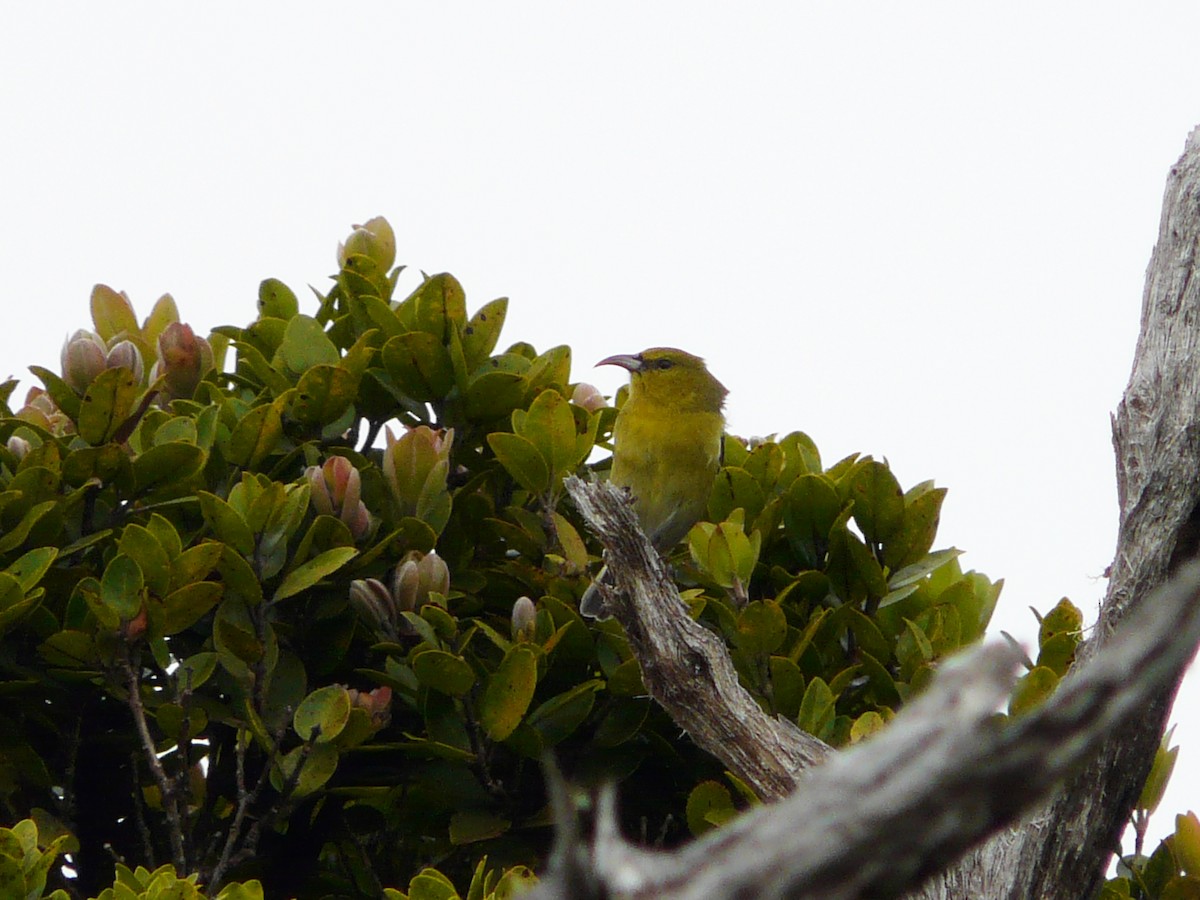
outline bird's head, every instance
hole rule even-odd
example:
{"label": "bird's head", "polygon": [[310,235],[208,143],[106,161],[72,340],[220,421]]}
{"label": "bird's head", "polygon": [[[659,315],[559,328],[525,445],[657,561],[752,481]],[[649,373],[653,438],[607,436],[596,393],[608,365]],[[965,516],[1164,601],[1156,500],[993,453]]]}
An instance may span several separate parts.
{"label": "bird's head", "polygon": [[679,409],[712,412],[719,412],[723,406],[727,390],[707,369],[702,359],[684,351],[672,348],[652,348],[635,355],[613,355],[602,360],[596,365],[617,365],[631,372],[630,399],[644,399],[672,406]]}

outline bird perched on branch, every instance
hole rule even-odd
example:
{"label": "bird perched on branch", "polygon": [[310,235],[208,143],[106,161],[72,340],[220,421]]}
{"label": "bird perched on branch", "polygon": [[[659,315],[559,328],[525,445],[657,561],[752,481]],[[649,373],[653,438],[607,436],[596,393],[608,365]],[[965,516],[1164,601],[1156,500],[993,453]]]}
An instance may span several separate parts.
{"label": "bird perched on branch", "polygon": [[[613,355],[596,364],[621,366],[630,372],[630,394],[616,417],[613,431],[614,449],[610,481],[629,490],[642,528],[660,554],[674,547],[704,513],[720,460],[724,425],[722,410],[727,390],[707,369],[702,359],[675,348],[652,348],[635,355]],[[608,618],[602,597],[594,582],[580,599],[580,612],[589,617]],[[611,576],[603,569],[595,580],[611,584]]]}

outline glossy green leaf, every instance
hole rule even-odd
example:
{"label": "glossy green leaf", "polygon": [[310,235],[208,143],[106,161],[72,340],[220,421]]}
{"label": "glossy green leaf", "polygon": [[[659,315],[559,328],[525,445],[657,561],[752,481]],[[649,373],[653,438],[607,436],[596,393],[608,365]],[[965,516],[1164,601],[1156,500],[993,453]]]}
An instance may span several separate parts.
{"label": "glossy green leaf", "polygon": [[455,377],[450,357],[440,339],[424,331],[411,331],[389,339],[382,349],[381,360],[387,372],[405,394],[415,400],[424,402],[443,399],[455,385]]}
{"label": "glossy green leaf", "polygon": [[314,739],[319,742],[330,741],[341,732],[349,718],[351,706],[349,695],[342,685],[329,685],[311,692],[300,704],[293,717],[293,727],[297,734],[304,740]]}
{"label": "glossy green leaf", "polygon": [[475,675],[469,664],[459,657],[442,650],[433,649],[417,654],[412,661],[412,669],[422,684],[448,695],[458,697],[464,696],[475,683]]}
{"label": "glossy green leaf", "polygon": [[358,549],[351,547],[337,547],[322,553],[290,572],[276,591],[272,599],[276,602],[295,595],[311,587],[327,576],[339,569],[358,554]]}
{"label": "glossy green leaf", "polygon": [[834,704],[836,698],[823,678],[818,677],[810,680],[804,694],[796,724],[803,730],[816,737],[822,737],[832,723],[835,713]]}
{"label": "glossy green leaf", "polygon": [[90,384],[81,402],[77,423],[79,435],[86,441],[94,446],[108,442],[130,415],[141,390],[140,385],[128,369],[120,367],[102,371]]}
{"label": "glossy green leaf", "polygon": [[284,756],[277,767],[271,771],[271,784],[277,791],[281,791],[295,777],[294,797],[305,797],[323,787],[336,772],[339,757],[337,747],[331,742],[319,742],[310,746],[304,745],[295,748]]}
{"label": "glossy green leaf", "polygon": [[320,365],[336,365],[341,357],[338,351],[318,321],[306,315],[295,315],[288,319],[281,344],[278,351],[282,363],[293,376],[300,376],[311,368]]}
{"label": "glossy green leaf", "polygon": [[511,828],[511,822],[503,817],[484,811],[460,811],[452,815],[449,828],[449,838],[452,845],[459,846],[493,839],[506,833]]}
{"label": "glossy green leaf", "polygon": [[171,561],[171,586],[173,589],[204,580],[221,560],[225,545],[218,541],[203,541],[173,557]]}
{"label": "glossy green leaf", "polygon": [[513,428],[534,445],[550,469],[552,480],[574,470],[581,461],[577,448],[575,421],[569,402],[556,391],[546,390],[539,394],[526,412],[521,427]]}
{"label": "glossy green leaf", "polygon": [[297,315],[299,310],[298,299],[292,290],[280,280],[273,278],[266,278],[260,284],[258,294],[258,308],[260,317],[271,317],[287,320]]}
{"label": "glossy green leaf", "polygon": [[830,532],[840,512],[841,502],[834,486],[826,476],[818,474],[806,474],[798,476],[791,484],[784,507],[783,518],[788,540],[797,556],[798,563],[804,568],[817,568],[823,559]]}
{"label": "glossy green leaf", "polygon": [[104,605],[111,610],[123,621],[131,620],[137,616],[142,607],[144,583],[143,573],[135,560],[124,554],[117,554],[106,566],[101,581],[101,599]]}
{"label": "glossy green leaf", "polygon": [[300,377],[293,400],[291,410],[293,416],[300,422],[307,425],[322,426],[332,423],[342,416],[353,402],[358,384],[358,378],[341,366],[319,365],[308,370]]}
{"label": "glossy green leaf", "polygon": [[148,491],[169,483],[180,484],[201,470],[207,460],[207,453],[195,444],[178,441],[170,441],[153,446],[133,459],[132,466],[135,489],[140,492]]}
{"label": "glossy green leaf", "polygon": [[860,462],[849,486],[849,494],[854,503],[853,517],[861,532],[869,544],[880,545],[890,541],[902,528],[904,516],[904,498],[899,483],[886,465],[877,461],[868,459]]}
{"label": "glossy green leaf", "polygon": [[727,788],[715,781],[705,781],[696,786],[690,793],[687,800],[685,815],[689,830],[693,836],[699,836],[727,822],[738,814],[731,795]]}
{"label": "glossy green leaf", "polygon": [[223,442],[222,451],[228,461],[233,465],[253,469],[277,447],[283,434],[281,414],[275,404],[263,404],[253,408],[240,418],[232,430],[227,441]]}
{"label": "glossy green leaf", "polygon": [[56,559],[59,553],[58,549],[53,547],[40,547],[27,552],[8,566],[4,571],[16,579],[22,592],[29,592],[35,587]]}
{"label": "glossy green leaf", "polygon": [[508,652],[497,668],[488,679],[479,706],[480,722],[488,736],[497,741],[503,740],[513,732],[524,716],[532,699],[537,681],[536,653],[525,645],[515,645]]}
{"label": "glossy green leaf", "polygon": [[550,470],[543,456],[532,442],[522,436],[512,433],[496,432],[487,435],[488,445],[509,474],[525,489],[538,494],[545,492],[550,486]]}
{"label": "glossy green leaf", "polygon": [[1018,716],[1038,706],[1054,692],[1060,679],[1051,669],[1044,667],[1035,667],[1018,680],[1009,703],[1009,715]]}
{"label": "glossy green leaf", "polygon": [[463,330],[462,339],[462,349],[468,368],[473,370],[483,363],[496,347],[506,317],[508,302],[508,298],[498,298],[480,308],[470,319]]}
{"label": "glossy green leaf", "polygon": [[227,502],[214,494],[200,490],[197,494],[205,520],[216,537],[245,556],[254,552],[254,536],[242,515]]}
{"label": "glossy green leaf", "polygon": [[222,583],[207,581],[199,581],[183,585],[166,596],[163,600],[164,613],[163,634],[170,636],[190,628],[213,608],[221,598],[223,591]]}
{"label": "glossy green leaf", "polygon": [[738,615],[737,632],[737,645],[746,652],[757,655],[772,653],[782,645],[788,633],[787,619],[778,603],[771,601],[753,601]]}

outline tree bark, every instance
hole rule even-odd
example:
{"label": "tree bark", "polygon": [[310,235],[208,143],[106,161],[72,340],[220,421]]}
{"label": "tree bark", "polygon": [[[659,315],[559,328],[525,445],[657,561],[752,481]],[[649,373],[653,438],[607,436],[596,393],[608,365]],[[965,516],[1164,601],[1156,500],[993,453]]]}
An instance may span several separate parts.
{"label": "tree bark", "polygon": [[1168,179],[1159,236],[1148,270],[1139,337],[1130,381],[1113,421],[1120,518],[1117,549],[1097,627],[1057,692],[1043,707],[999,730],[989,723],[1012,660],[994,647],[973,652],[970,663],[955,665],[876,738],[836,755],[746,705],[718,644],[688,630],[694,626],[669,587],[665,574],[618,492],[574,482],[567,487],[610,553],[609,565],[628,599],[613,610],[629,633],[651,692],[701,744],[769,798],[795,792],[674,853],[647,853],[627,845],[614,830],[604,798],[589,844],[568,820],[539,896],[688,897],[891,897],[909,891],[923,898],[1075,899],[1095,894],[1148,772],[1182,673],[1200,638],[1200,564],[1182,568],[1200,544],[1200,278],[1194,278],[1200,244],[1200,129],[1196,130]]}

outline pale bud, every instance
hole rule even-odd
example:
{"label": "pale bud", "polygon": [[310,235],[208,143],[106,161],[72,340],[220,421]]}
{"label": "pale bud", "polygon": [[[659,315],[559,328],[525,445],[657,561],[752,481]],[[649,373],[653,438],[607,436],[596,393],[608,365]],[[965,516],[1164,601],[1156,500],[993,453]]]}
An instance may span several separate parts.
{"label": "pale bud", "polygon": [[9,452],[19,461],[24,458],[31,448],[29,441],[17,435],[12,435],[7,439],[6,446]]}
{"label": "pale bud", "polygon": [[522,596],[514,603],[511,616],[512,640],[520,642],[531,641],[535,638],[536,620],[536,609],[532,600],[526,596]]}
{"label": "pale bud", "polygon": [[141,352],[133,342],[128,340],[122,340],[113,346],[108,352],[106,358],[106,368],[124,367],[132,373],[136,382],[141,383],[144,373],[144,367]]}
{"label": "pale bud", "polygon": [[579,383],[574,388],[571,398],[572,403],[591,412],[595,412],[608,406],[607,400],[596,386],[586,383]]}
{"label": "pale bud", "polygon": [[63,379],[77,393],[82,395],[97,375],[107,367],[107,350],[102,340],[93,332],[81,328],[65,341],[61,353],[61,360]]}

